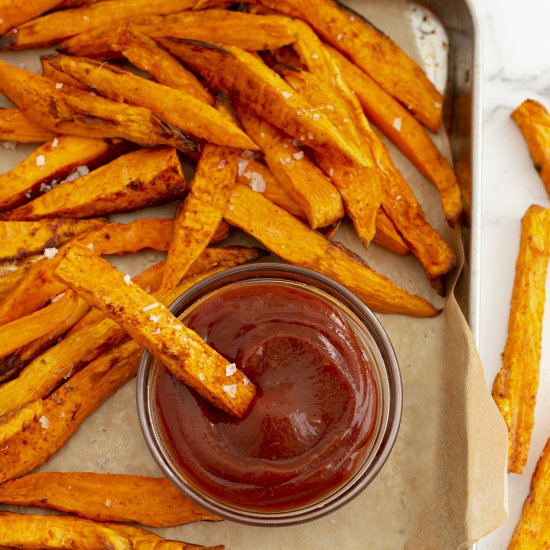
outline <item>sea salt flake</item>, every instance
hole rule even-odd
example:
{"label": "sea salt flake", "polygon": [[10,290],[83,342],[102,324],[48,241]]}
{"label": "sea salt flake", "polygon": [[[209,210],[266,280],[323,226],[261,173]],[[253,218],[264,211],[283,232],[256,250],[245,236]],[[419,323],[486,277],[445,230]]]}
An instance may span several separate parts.
{"label": "sea salt flake", "polygon": [[318,121],[320,119],[320,115],[318,113],[314,113],[313,115],[313,119],[314,121]]}
{"label": "sea salt flake", "polygon": [[109,508],[111,505],[111,499],[106,499],[105,504],[105,506]]}
{"label": "sea salt flake", "polygon": [[[261,193],[265,192],[266,188],[266,182],[263,176],[259,173],[253,172],[249,172],[244,175],[250,180],[250,187],[253,191]],[[250,174],[250,178],[249,179],[248,174]]]}
{"label": "sea salt flake", "polygon": [[150,333],[152,335],[157,335],[161,334],[161,329],[158,329]]}
{"label": "sea salt flake", "polygon": [[25,196],[27,199],[31,199],[32,197],[31,193],[26,193]]}
{"label": "sea salt flake", "polygon": [[50,421],[49,420],[46,416],[42,415],[39,419],[39,421],[43,429],[47,429],[50,425]]}
{"label": "sea salt flake", "polygon": [[237,386],[236,384],[233,384],[229,385],[222,385],[222,389],[232,398],[235,398],[237,391]]}
{"label": "sea salt flake", "polygon": [[50,301],[53,303],[58,302],[65,294],[65,292],[64,292],[52,297]]}
{"label": "sea salt flake", "polygon": [[50,248],[46,248],[43,253],[46,258],[48,259],[52,259],[57,255],[58,251],[58,249],[54,247]]}
{"label": "sea salt flake", "polygon": [[44,155],[41,154],[36,157],[36,165],[40,167],[40,166],[44,166],[46,163],[46,159]]}
{"label": "sea salt flake", "polygon": [[227,164],[227,160],[223,159],[219,162],[217,169],[218,167],[218,170],[222,170],[226,165]]}
{"label": "sea salt flake", "polygon": [[56,137],[54,137],[53,141],[52,139],[51,147],[54,148],[58,147],[59,141],[60,140]]}
{"label": "sea salt flake", "polygon": [[78,172],[76,171],[74,171],[61,182],[62,183],[70,182],[75,180],[79,178],[80,176]]}
{"label": "sea salt flake", "polygon": [[44,193],[51,190],[52,188],[52,186],[45,183],[42,183],[39,189],[40,192],[43,193]]}
{"label": "sea salt flake", "polygon": [[56,82],[55,84],[55,88],[59,90],[63,88],[63,83],[60,82]]}
{"label": "sea salt flake", "polygon": [[153,315],[153,314],[149,316],[149,319],[154,323],[158,323],[160,321],[161,317],[156,315]]}
{"label": "sea salt flake", "polygon": [[146,312],[151,310],[154,309],[159,306],[159,303],[155,302],[155,303],[145,306],[142,309],[143,312]]}
{"label": "sea salt flake", "polygon": [[311,55],[311,58],[315,60],[318,59],[319,55],[318,57],[318,54],[315,53]]}
{"label": "sea salt flake", "polygon": [[131,282],[131,276],[128,274],[127,273],[124,277],[124,283],[129,286]]}
{"label": "sea salt flake", "polygon": [[176,330],[183,330],[183,326],[181,325],[175,325],[173,328]]}
{"label": "sea salt flake", "polygon": [[304,157],[304,153],[303,151],[299,151],[293,155],[293,158],[296,160],[302,160]]}
{"label": "sea salt flake", "polygon": [[82,165],[77,167],[76,171],[79,176],[83,176],[89,174],[90,170],[89,169],[86,165]]}
{"label": "sea salt flake", "polygon": [[343,34],[339,34],[337,37],[337,40],[340,41],[342,40],[344,36]]}
{"label": "sea salt flake", "polygon": [[329,104],[326,106],[327,110],[332,111],[334,111],[334,106],[330,104]]}
{"label": "sea salt flake", "polygon": [[357,19],[356,18],[354,15],[351,15],[349,18],[350,21],[353,22]]}
{"label": "sea salt flake", "polygon": [[400,132],[402,128],[402,118],[398,117],[399,118],[395,118],[393,122],[393,126],[396,130]]}
{"label": "sea salt flake", "polygon": [[313,140],[314,138],[313,134],[310,132],[308,132],[307,137],[309,140]]}
{"label": "sea salt flake", "polygon": [[250,384],[250,380],[245,376],[243,378],[243,384],[245,387],[249,385]]}
{"label": "sea salt flake", "polygon": [[397,195],[396,198],[396,200],[399,200],[397,201],[401,200],[402,196],[401,195]]}
{"label": "sea salt flake", "polygon": [[350,122],[350,119],[348,118],[344,118],[343,120],[344,124],[345,122],[346,124]]}
{"label": "sea salt flake", "polygon": [[199,373],[198,376],[198,378],[202,381],[206,380],[205,379],[205,375],[203,373]]}
{"label": "sea salt flake", "polygon": [[281,94],[285,99],[289,99],[293,94],[289,92],[285,91],[282,91]]}
{"label": "sea salt flake", "polygon": [[91,242],[86,245],[87,248],[93,251],[94,249],[94,244]]}
{"label": "sea salt flake", "polygon": [[239,176],[243,176],[243,174],[248,166],[249,165],[249,161],[241,158],[239,158],[238,163],[238,174]]}
{"label": "sea salt flake", "polygon": [[237,370],[236,364],[235,363],[231,363],[226,366],[226,376],[229,377],[233,375]]}
{"label": "sea salt flake", "polygon": [[254,158],[254,152],[249,150],[245,150],[242,152],[242,156],[247,159],[251,159]]}

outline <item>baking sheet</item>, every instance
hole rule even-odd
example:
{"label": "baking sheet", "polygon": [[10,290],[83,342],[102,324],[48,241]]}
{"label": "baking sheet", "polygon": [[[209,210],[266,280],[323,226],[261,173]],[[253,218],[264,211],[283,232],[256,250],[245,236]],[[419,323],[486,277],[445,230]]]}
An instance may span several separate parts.
{"label": "baking sheet", "polygon": [[[404,388],[404,407],[402,425],[393,453],[377,479],[362,495],[339,511],[318,521],[295,527],[265,529],[239,525],[229,522],[196,524],[156,531],[166,537],[204,544],[225,543],[227,550],[262,549],[376,549],[442,549],[463,547],[497,527],[505,518],[506,430],[486,386],[471,332],[454,297],[450,295],[444,303],[444,312],[433,320],[384,315],[379,316],[395,347],[401,366]],[[143,442],[137,419],[135,403],[135,382],[124,387],[87,421],[65,447],[43,467],[42,471],[90,471],[147,475],[161,475]],[[348,225],[343,225],[336,238],[366,258],[370,265],[406,288],[443,306],[443,301],[435,296],[420,266],[412,257],[398,257],[374,245],[365,253]],[[402,0],[358,0],[351,3],[413,56],[418,55],[405,4]],[[451,231],[444,223],[437,191],[392,147],[392,156],[414,189],[431,222],[463,257],[460,230]],[[117,265],[129,273],[135,274],[159,259],[156,253],[146,252],[127,259],[117,259]],[[0,149],[0,171],[4,171],[26,155],[28,148],[24,145],[14,152]],[[37,69],[36,54],[21,53],[2,56],[11,62],[25,63],[27,67]],[[437,145],[448,154],[447,138],[442,134],[436,137]],[[142,215],[168,215],[165,210],[151,209]]]}

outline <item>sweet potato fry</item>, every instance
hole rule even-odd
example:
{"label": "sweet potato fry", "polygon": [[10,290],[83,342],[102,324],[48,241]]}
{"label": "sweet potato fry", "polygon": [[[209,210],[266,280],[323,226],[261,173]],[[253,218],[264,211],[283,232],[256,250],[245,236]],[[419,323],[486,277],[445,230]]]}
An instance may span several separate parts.
{"label": "sweet potato fry", "polygon": [[33,2],[21,3],[20,0],[0,0],[0,35],[4,34],[12,28],[27,22],[41,15],[46,12],[55,8],[62,3],[62,0],[34,0]]}
{"label": "sweet potato fry", "polygon": [[122,138],[146,146],[167,144],[172,145],[185,152],[198,150],[196,143],[180,129],[175,128],[163,121],[149,110],[111,101],[68,86],[56,87],[56,83],[47,78],[0,61],[0,89],[12,102],[16,104],[25,116],[37,124],[55,133],[100,138]]}
{"label": "sweet potato fry", "polygon": [[[337,190],[325,176],[316,164],[294,142],[292,138],[256,116],[240,110],[239,115],[241,122],[248,133],[261,148],[264,153],[266,163],[281,185],[305,214],[311,228],[315,229],[332,224],[344,216],[344,211],[341,197]],[[248,168],[248,160],[240,160],[240,170]],[[256,185],[256,191],[263,191],[264,185]]]}
{"label": "sweet potato fry", "polygon": [[9,109],[0,109],[0,140],[22,143],[38,143],[50,140],[55,137],[55,133],[42,127],[29,119],[18,109]]}
{"label": "sweet potato fry", "polygon": [[59,450],[78,429],[84,420],[92,413],[119,388],[136,374],[142,350],[138,344],[131,340],[122,345],[111,349],[97,359],[90,363],[64,383],[53,393],[44,399],[39,399],[42,403],[42,416],[36,417],[22,430],[0,445],[0,483],[27,474],[37,467],[47,462],[52,455]]}
{"label": "sweet potato fry", "polygon": [[[221,221],[238,171],[238,149],[206,144],[197,165],[188,194],[179,206],[174,224],[173,237],[168,254],[159,295],[163,296],[177,284],[197,257],[205,250]],[[217,102],[217,110],[227,121],[234,121],[234,116],[229,106],[222,99]]]}
{"label": "sweet potato fry", "polygon": [[77,472],[61,473],[48,472],[29,475],[0,485],[0,502],[20,506],[33,506],[71,513],[84,518],[96,521],[134,522],[153,527],[172,527],[196,521],[210,520],[214,521],[220,519],[183,496],[166,478],[156,478],[117,474],[81,473]]}
{"label": "sweet potato fry", "polygon": [[121,24],[117,29],[110,45],[113,50],[120,53],[137,68],[150,74],[157,82],[186,93],[210,105],[214,104],[214,99],[197,78],[165,50],[150,38],[133,28],[127,24]]}
{"label": "sweet potato fry", "polygon": [[351,59],[383,88],[414,114],[417,119],[428,127],[431,131],[436,132],[441,124],[442,110],[442,98],[421,68],[387,36],[360,15],[343,5],[331,0],[323,0],[313,3],[308,0],[258,0],[261,4],[291,16],[300,18],[308,22],[321,37]]}
{"label": "sweet potato fry", "polygon": [[4,215],[4,220],[35,220],[56,217],[71,217],[82,218],[118,212],[125,212],[151,205],[164,203],[183,196],[186,188],[180,161],[174,148],[163,147],[151,149],[143,149],[123,156],[71,182],[63,183],[32,201]]}
{"label": "sweet potato fry", "polygon": [[549,438],[539,459],[531,480],[530,492],[523,506],[521,517],[516,527],[507,550],[542,550],[550,547],[550,523],[548,519],[548,510],[550,510],[550,440]]}
{"label": "sweet potato fry", "polygon": [[528,99],[512,112],[512,117],[520,130],[528,146],[534,165],[542,180],[550,197],[550,115],[545,107],[540,103],[536,101]]}
{"label": "sweet potato fry", "polygon": [[118,533],[128,538],[132,542],[134,550],[225,550],[223,545],[210,546],[206,547],[201,545],[190,544],[185,542],[166,540],[151,532],[132,526],[124,524],[116,524],[108,523],[106,526]]}
{"label": "sweet potato fry", "polygon": [[[278,206],[286,210],[302,220],[306,220],[306,214],[302,209],[285,189],[266,165],[252,158],[240,158],[247,163],[242,162],[236,180],[239,183],[252,187],[258,180],[265,182],[265,189],[263,193],[266,198]],[[260,180],[257,175],[261,176]]]}
{"label": "sweet potato fry", "polygon": [[57,247],[76,236],[106,223],[101,219],[74,220],[70,219],[50,219],[31,222],[20,222],[0,221],[0,260],[16,260],[28,256],[42,253],[46,248]]}
{"label": "sweet potato fry", "polygon": [[459,186],[452,167],[435,146],[424,129],[409,112],[364,72],[335,49],[328,46],[330,53],[338,63],[346,81],[356,94],[367,116],[418,169],[440,192],[442,205],[447,220],[452,227],[459,222],[462,210],[462,205]]}
{"label": "sweet potato fry", "polygon": [[49,57],[49,62],[52,66],[96,90],[101,94],[114,101],[122,101],[137,106],[146,108],[171,124],[197,137],[218,145],[254,150],[258,148],[245,133],[230,121],[225,119],[210,105],[188,94],[141,77],[116,66],[98,62],[98,61],[59,55]]}
{"label": "sweet potato fry", "polygon": [[67,249],[57,266],[54,275],[77,292],[92,305],[101,309],[123,327],[137,342],[151,350],[176,377],[194,389],[212,404],[233,415],[240,416],[245,412],[255,393],[255,386],[238,370],[229,378],[226,374],[227,361],[172,315],[165,306],[134,284],[126,285],[121,273],[84,246],[76,244]]}
{"label": "sweet potato fry", "polygon": [[421,317],[438,315],[438,310],[423,298],[409,293],[396,285],[383,276],[370,269],[342,247],[332,243],[307,227],[290,214],[274,205],[260,194],[254,192],[244,185],[236,184],[229,205],[224,216],[227,221],[253,235],[272,251],[291,263],[312,269],[333,278],[346,286],[375,311],[391,313],[398,313]]}
{"label": "sweet potato fry", "polygon": [[0,48],[19,49],[42,47],[53,45],[63,40],[92,29],[105,27],[134,15],[159,14],[171,13],[192,8],[196,0],[108,0],[77,8],[51,13],[33,20],[14,29],[0,38]]}
{"label": "sweet potato fry", "polygon": [[22,515],[5,512],[0,512],[0,545],[19,548],[29,548],[56,549],[77,548],[81,550],[132,550],[132,545],[127,538],[106,527],[91,521],[63,516]]}
{"label": "sweet potato fry", "polygon": [[493,397],[508,427],[509,444],[508,449],[508,471],[521,474],[526,465],[534,421],[534,411],[538,386],[541,351],[542,321],[544,313],[546,276],[550,254],[550,209],[535,205],[529,207],[523,218],[522,223],[520,246],[516,262],[516,270],[508,326],[508,335],[502,358],[502,366],[494,381],[493,390]]}
{"label": "sweet potato fry", "polygon": [[330,149],[343,165],[348,165],[352,159],[361,165],[369,166],[369,161],[357,148],[350,145],[326,118],[311,110],[311,105],[292,90],[284,80],[252,54],[234,46],[221,46],[173,38],[158,38],[159,43],[193,69],[202,75],[212,88],[227,92],[238,107],[252,112],[292,136],[299,139],[303,136],[307,145],[319,150]]}
{"label": "sweet potato fry", "polygon": [[[0,175],[0,211],[12,209],[27,201],[40,191],[44,192],[70,174],[79,167],[93,167],[115,155],[117,147],[113,147],[111,143],[106,140],[70,136],[59,136],[39,147],[10,171]],[[121,143],[117,145],[120,152]]]}
{"label": "sweet potato fry", "polygon": [[0,326],[0,357],[4,357],[21,347],[45,335],[64,321],[78,306],[78,297],[72,292],[68,292],[57,301],[53,302],[44,308],[27,316]]}

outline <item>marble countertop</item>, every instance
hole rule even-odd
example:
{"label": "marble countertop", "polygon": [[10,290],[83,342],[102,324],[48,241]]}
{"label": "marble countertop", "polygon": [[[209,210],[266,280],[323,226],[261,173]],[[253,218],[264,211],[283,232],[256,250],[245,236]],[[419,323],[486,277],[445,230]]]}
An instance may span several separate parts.
{"label": "marble countertop", "polygon": [[[550,34],[547,29],[550,22],[550,1],[542,0],[473,0],[482,28],[483,58],[483,70],[482,205],[480,305],[480,353],[490,388],[501,363],[501,354],[504,349],[515,263],[519,242],[521,217],[530,204],[535,204],[550,207],[550,200],[533,166],[523,139],[510,117],[511,111],[527,98],[537,99],[550,108]],[[509,474],[509,521],[478,544],[478,550],[497,550],[506,549],[529,488],[530,479],[539,456],[550,433],[550,281],[548,281],[540,380],[534,428],[527,467],[522,475]]]}

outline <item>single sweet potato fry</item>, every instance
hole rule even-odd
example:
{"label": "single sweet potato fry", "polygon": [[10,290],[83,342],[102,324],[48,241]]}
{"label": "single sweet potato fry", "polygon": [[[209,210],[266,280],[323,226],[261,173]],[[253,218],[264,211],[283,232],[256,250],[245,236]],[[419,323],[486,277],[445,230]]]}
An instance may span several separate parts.
{"label": "single sweet potato fry", "polygon": [[170,201],[183,196],[186,186],[181,165],[175,149],[170,147],[161,147],[141,150],[121,156],[113,161],[72,182],[63,183],[30,202],[3,215],[2,220],[35,220],[56,217],[68,217],[83,218],[119,212],[124,212]]}
{"label": "single sweet potato fry", "polygon": [[81,550],[132,550],[132,545],[127,538],[106,527],[94,522],[65,516],[22,515],[5,512],[0,512],[0,545],[19,548],[65,549],[70,548],[77,548]]}
{"label": "single sweet potato fry", "polygon": [[21,143],[37,143],[49,141],[55,137],[55,132],[46,129],[27,118],[19,109],[6,109],[0,109],[0,140],[7,141],[11,141]]}
{"label": "single sweet potato fry", "polygon": [[134,284],[125,284],[123,275],[85,246],[77,244],[68,247],[53,273],[60,281],[69,286],[94,306],[101,309],[118,323],[139,343],[155,354],[176,377],[194,389],[212,404],[233,415],[240,416],[245,412],[255,393],[255,386],[238,370],[229,377],[226,373],[227,361],[172,315],[165,306]]}
{"label": "single sweet potato fry", "polygon": [[545,107],[540,103],[536,101],[528,99],[523,102],[520,106],[513,111],[511,115],[521,132],[528,146],[534,165],[540,176],[550,198],[550,115]]}
{"label": "single sweet potato fry", "polygon": [[524,503],[520,519],[516,527],[507,550],[542,550],[550,547],[550,523],[548,519],[548,510],[550,510],[550,438],[546,444],[539,459],[531,480],[530,492]]}
{"label": "single sweet potato fry", "polygon": [[455,226],[460,220],[462,205],[459,186],[454,172],[450,164],[442,155],[418,121],[399,103],[364,72],[334,48],[327,46],[330,52],[340,67],[346,81],[356,94],[367,116],[418,169],[440,192],[442,206],[447,220],[451,226]]}
{"label": "single sweet potato fry", "polygon": [[22,506],[32,506],[66,512],[94,521],[133,522],[152,527],[172,527],[196,521],[210,520],[214,521],[221,519],[184,497],[166,478],[155,478],[131,475],[69,472],[65,473],[46,472],[29,475],[0,485],[0,503]]}
{"label": "single sweet potato fry", "polygon": [[0,38],[0,49],[24,49],[50,46],[63,40],[92,29],[105,27],[134,15],[163,14],[176,12],[192,8],[196,0],[106,0],[77,8],[55,12],[37,18],[14,29]]}
{"label": "single sweet potato fry", "polygon": [[287,212],[276,206],[260,194],[240,184],[236,184],[224,217],[230,223],[253,235],[272,251],[291,263],[312,269],[331,277],[346,286],[375,311],[404,314],[421,317],[438,315],[438,310],[423,298],[409,293],[393,283],[385,277],[373,271],[342,247],[331,242],[310,229]]}
{"label": "single sweet potato fry", "polygon": [[27,22],[59,6],[63,0],[35,0],[23,3],[19,0],[0,0],[0,35],[4,34],[12,28]]}
{"label": "single sweet potato fry", "polygon": [[371,163],[357,148],[347,142],[326,117],[313,111],[310,104],[298,94],[278,75],[264,64],[258,57],[235,46],[222,46],[174,38],[157,38],[160,44],[202,76],[212,88],[226,92],[239,108],[252,112],[298,140],[304,138],[304,143],[317,150],[329,149],[342,165],[348,165],[352,159],[359,164],[367,166]]}
{"label": "single sweet potato fry", "polygon": [[87,365],[64,383],[48,397],[39,400],[42,404],[40,417],[35,417],[20,431],[0,445],[0,483],[25,475],[49,460],[79,428],[83,421],[126,382],[136,374],[142,350],[138,344],[131,340],[121,345],[113,348]]}
{"label": "single sweet potato fry", "polygon": [[43,252],[45,248],[57,247],[78,235],[104,224],[105,220],[99,219],[75,220],[61,218],[35,221],[31,222],[23,221],[0,221],[0,260],[15,260]]}
{"label": "single sweet potato fry", "polygon": [[159,46],[156,42],[127,24],[121,24],[116,30],[114,37],[110,42],[110,47],[115,51],[120,53],[137,68],[148,73],[159,83],[181,91],[211,105],[214,103],[214,99],[195,76],[165,50]]}
{"label": "single sweet potato fry", "polygon": [[534,205],[529,207],[522,220],[521,237],[517,261],[508,326],[508,335],[502,358],[502,366],[494,381],[492,395],[508,427],[509,442],[508,451],[508,471],[521,474],[526,465],[534,421],[534,414],[539,378],[542,328],[546,290],[545,288],[548,263],[550,259],[550,209]]}
{"label": "single sweet potato fry", "polygon": [[121,101],[150,110],[169,123],[196,137],[218,145],[254,150],[258,148],[244,132],[229,120],[223,118],[215,108],[191,95],[136,75],[117,66],[83,58],[76,58],[63,55],[49,56],[49,62],[54,68],[87,85],[113,101]]}
{"label": "single sweet potato fry", "polygon": [[[305,214],[311,228],[315,229],[327,226],[344,217],[344,210],[341,197],[338,191],[334,186],[325,176],[318,166],[308,157],[292,138],[267,122],[258,117],[243,110],[239,110],[239,117],[245,129],[264,152],[265,160],[271,171],[280,184]],[[263,191],[265,186],[261,182],[251,185],[257,191]],[[249,167],[247,160],[240,160],[240,171]]]}
{"label": "single sweet potato fry", "polygon": [[69,136],[60,136],[40,146],[11,170],[0,176],[0,212],[14,208],[29,200],[40,191],[46,191],[70,174],[79,167],[91,168],[116,155],[117,151],[121,152],[122,143],[115,146],[107,140]]}
{"label": "single sweet potato fry", "polygon": [[72,292],[68,292],[58,300],[53,302],[44,308],[24,317],[0,326],[0,357],[4,357],[21,347],[43,336],[53,330],[64,321],[67,317],[71,316],[73,312],[78,306],[78,297]]}
{"label": "single sweet potato fry", "polygon": [[123,524],[117,524],[107,523],[106,526],[118,533],[128,538],[131,542],[135,550],[225,550],[223,545],[210,546],[206,547],[201,545],[197,545],[179,541],[166,540],[155,534],[146,530],[138,528],[134,526]]}
{"label": "single sweet potato fry", "polygon": [[91,138],[122,138],[146,146],[161,145],[165,144],[172,145],[185,152],[198,150],[197,144],[182,131],[163,121],[148,109],[115,102],[66,85],[60,88],[50,79],[0,61],[0,91],[16,104],[25,116],[37,124],[56,133],[81,136]]}
{"label": "single sweet potato fry", "polygon": [[436,132],[441,124],[442,110],[442,98],[421,68],[387,36],[359,14],[332,0],[319,0],[313,3],[308,0],[258,0],[263,5],[294,17],[301,18],[310,24],[319,36],[350,58],[383,88],[414,114],[417,119],[428,127],[431,131]]}
{"label": "single sweet potato fry", "polygon": [[[191,265],[207,247],[222,219],[238,169],[238,149],[210,144],[206,144],[200,157],[187,195],[178,208],[174,224],[173,237],[168,254],[159,295],[162,296],[176,286]],[[217,110],[223,118],[234,123],[234,114],[224,100],[220,99],[217,103]]]}

